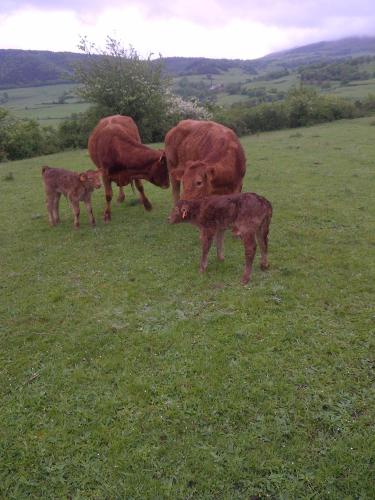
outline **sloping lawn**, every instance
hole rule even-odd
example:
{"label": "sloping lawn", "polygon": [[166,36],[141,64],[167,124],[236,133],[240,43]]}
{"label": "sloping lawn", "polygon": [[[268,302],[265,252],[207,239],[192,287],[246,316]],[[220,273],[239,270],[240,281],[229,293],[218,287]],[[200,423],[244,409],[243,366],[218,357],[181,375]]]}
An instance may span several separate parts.
{"label": "sloping lawn", "polygon": [[99,224],[92,230],[82,207],[81,230],[74,230],[68,204],[62,199],[62,225],[52,228],[48,227],[40,171],[43,164],[81,170],[91,167],[86,150],[0,165],[0,498],[228,498],[312,498],[317,499],[374,498],[375,454],[375,361],[374,357],[375,235],[375,119],[363,119],[243,138],[249,165],[245,188],[268,197],[275,209],[270,234],[270,271],[261,273],[257,255],[251,283],[245,287],[239,285],[244,261],[242,243],[226,234],[226,262],[217,262],[213,251],[204,277],[198,271],[200,248],[197,230],[189,225],[168,225],[166,221],[171,205],[171,192],[145,184],[155,210],[146,214],[128,187],[125,206],[114,206],[112,223],[103,224],[104,190],[94,193],[94,209]]}

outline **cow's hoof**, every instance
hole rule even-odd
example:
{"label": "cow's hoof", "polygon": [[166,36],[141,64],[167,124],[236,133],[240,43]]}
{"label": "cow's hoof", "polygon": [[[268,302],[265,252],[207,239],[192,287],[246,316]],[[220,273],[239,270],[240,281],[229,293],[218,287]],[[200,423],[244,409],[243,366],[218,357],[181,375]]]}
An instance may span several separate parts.
{"label": "cow's hoof", "polygon": [[152,210],[152,205],[151,203],[147,201],[148,202],[144,202],[144,206],[145,210],[150,211]]}
{"label": "cow's hoof", "polygon": [[268,264],[261,263],[260,265],[260,269],[263,271],[265,271],[269,269],[269,264],[267,263]]}

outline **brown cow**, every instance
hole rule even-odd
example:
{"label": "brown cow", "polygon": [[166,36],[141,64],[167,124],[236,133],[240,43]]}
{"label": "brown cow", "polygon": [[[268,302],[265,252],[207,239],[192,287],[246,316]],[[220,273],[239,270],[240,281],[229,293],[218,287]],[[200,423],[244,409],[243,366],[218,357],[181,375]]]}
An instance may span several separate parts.
{"label": "brown cow", "polygon": [[159,187],[169,188],[169,178],[164,151],[152,149],[142,144],[137,127],[131,117],[116,115],[101,119],[89,138],[88,147],[90,157],[102,174],[106,198],[106,206],[103,219],[107,222],[111,219],[112,181],[120,187],[119,202],[124,198],[122,187],[134,182],[140,194],[140,198],[146,210],[151,210],[152,206],[146,196],[140,179],[145,179]]}
{"label": "brown cow", "polygon": [[243,193],[228,195],[217,195],[195,200],[179,200],[169,218],[171,223],[188,222],[199,227],[202,246],[202,254],[199,271],[203,272],[207,269],[208,254],[214,237],[216,237],[217,255],[220,260],[224,259],[223,247],[224,231],[231,227],[234,233],[242,238],[245,250],[245,267],[241,282],[246,285],[249,281],[256,249],[256,240],[259,244],[261,255],[261,270],[268,269],[268,237],[269,227],[272,215],[272,206],[267,199],[254,193]]}
{"label": "brown cow", "polygon": [[217,123],[210,121],[183,120],[168,132],[165,138],[165,150],[172,186],[175,205],[180,197],[180,183],[183,183],[182,199],[189,199],[200,198],[214,194],[225,194],[241,192],[243,180],[246,170],[246,161],[243,149],[236,134],[230,129]]}
{"label": "brown cow", "polygon": [[59,201],[62,193],[69,201],[73,210],[75,227],[79,228],[79,219],[80,213],[79,202],[84,201],[91,224],[95,226],[95,221],[92,209],[91,200],[91,195],[94,190],[101,187],[101,177],[100,172],[91,170],[81,173],[74,172],[59,168],[53,168],[46,166],[42,166],[42,174],[46,196],[46,203],[50,225],[53,226],[60,222],[59,213]]}

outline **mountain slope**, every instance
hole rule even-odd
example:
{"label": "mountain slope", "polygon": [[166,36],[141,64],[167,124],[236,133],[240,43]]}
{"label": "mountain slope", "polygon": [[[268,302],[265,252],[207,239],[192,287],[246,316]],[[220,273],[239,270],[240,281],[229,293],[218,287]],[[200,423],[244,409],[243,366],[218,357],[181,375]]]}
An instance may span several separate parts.
{"label": "mountain slope", "polygon": [[[333,41],[321,42],[271,54],[255,60],[225,59],[213,59],[193,57],[171,57],[163,58],[167,72],[173,76],[219,74],[237,68],[251,75],[261,72],[272,71],[275,67],[294,68],[301,65],[356,57],[364,55],[375,55],[375,37],[356,37]],[[65,52],[8,50],[0,49],[0,88],[4,89],[14,87],[31,86],[71,82],[74,77],[74,64],[85,59],[85,54]]]}

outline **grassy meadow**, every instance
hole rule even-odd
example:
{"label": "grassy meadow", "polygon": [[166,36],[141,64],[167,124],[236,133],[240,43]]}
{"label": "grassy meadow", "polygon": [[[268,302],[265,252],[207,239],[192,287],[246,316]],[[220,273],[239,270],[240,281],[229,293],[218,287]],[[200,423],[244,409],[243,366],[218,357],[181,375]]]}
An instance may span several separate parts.
{"label": "grassy meadow", "polygon": [[226,498],[373,499],[375,490],[375,361],[374,354],[375,230],[375,121],[369,118],[251,136],[242,139],[249,162],[244,189],[261,193],[273,203],[274,215],[270,232],[270,271],[260,272],[257,254],[251,283],[244,287],[239,285],[244,261],[242,243],[226,234],[226,262],[218,263],[212,250],[206,275],[198,274],[200,247],[197,229],[189,225],[168,225],[166,221],[171,205],[171,191],[144,186],[155,208],[149,214],[135,202],[136,196],[127,188],[125,206],[114,205],[111,224],[103,223],[104,192],[99,190],[93,195],[97,227],[90,228],[83,206],[79,231],[73,228],[72,215],[65,200],[61,200],[62,225],[52,228],[48,227],[40,171],[43,164],[81,170],[92,166],[85,150],[0,165],[0,498]]}
{"label": "grassy meadow", "polygon": [[[6,92],[8,96],[9,100],[1,106],[9,110],[11,113],[20,118],[33,119],[37,120],[42,125],[56,126],[63,120],[67,118],[74,113],[79,113],[85,111],[90,105],[81,101],[75,94],[77,84],[62,84],[33,87],[17,88],[0,91],[0,94]],[[69,94],[66,100],[62,105],[58,103],[59,98],[65,93]]]}

